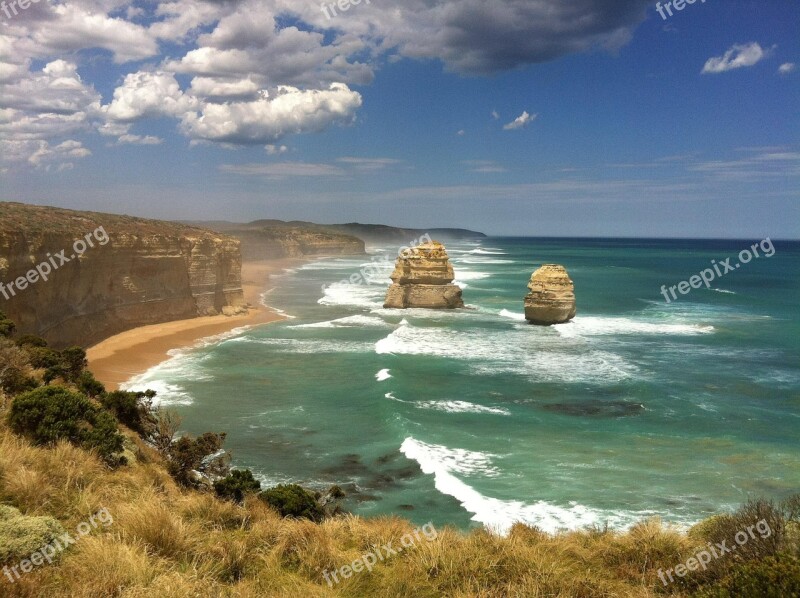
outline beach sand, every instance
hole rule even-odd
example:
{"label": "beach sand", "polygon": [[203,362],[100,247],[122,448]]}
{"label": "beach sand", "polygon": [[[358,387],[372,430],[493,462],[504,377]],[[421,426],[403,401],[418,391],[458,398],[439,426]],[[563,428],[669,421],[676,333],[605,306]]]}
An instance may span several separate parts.
{"label": "beach sand", "polygon": [[279,259],[242,263],[242,283],[245,301],[254,306],[247,315],[202,317],[145,326],[126,331],[104,340],[87,350],[89,368],[108,390],[117,390],[120,384],[169,358],[168,351],[193,345],[200,339],[224,333],[239,327],[261,325],[284,318],[261,304],[261,295],[272,286],[269,281],[270,276],[299,263],[302,259]]}

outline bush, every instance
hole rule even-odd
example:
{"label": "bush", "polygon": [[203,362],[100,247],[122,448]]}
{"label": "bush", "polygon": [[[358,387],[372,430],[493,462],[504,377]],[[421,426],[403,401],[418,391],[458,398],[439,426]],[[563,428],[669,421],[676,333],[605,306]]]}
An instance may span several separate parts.
{"label": "bush", "polygon": [[25,335],[18,337],[15,341],[18,347],[47,347],[48,344],[46,340],[40,337],[33,335]]}
{"label": "bush", "polygon": [[84,395],[57,386],[55,387],[42,387],[19,396],[13,401],[8,418],[8,422],[13,431],[28,438],[38,445],[52,444],[62,439],[88,450],[95,449],[108,464],[120,463],[120,458],[116,456],[123,449],[123,436],[118,432],[116,422],[112,416],[95,405]]}
{"label": "bush", "polygon": [[88,371],[83,371],[76,381],[76,385],[81,392],[92,398],[97,398],[106,392],[103,384],[94,378],[93,374]]}
{"label": "bush", "polygon": [[784,598],[800,596],[800,560],[790,555],[777,555],[768,557],[759,561],[743,563],[736,566],[718,583],[695,594],[696,598]]}
{"label": "bush", "polygon": [[153,431],[156,421],[152,413],[152,400],[156,395],[155,391],[150,390],[143,392],[115,391],[100,395],[99,400],[104,407],[113,413],[118,420],[144,437],[148,437]]}
{"label": "bush", "polygon": [[222,433],[219,434],[208,432],[193,440],[188,436],[183,436],[171,445],[169,453],[170,461],[168,465],[169,472],[178,483],[186,486],[193,485],[190,475],[193,470],[198,470],[205,458],[219,451],[223,446],[226,434]]}
{"label": "bush", "polygon": [[243,502],[245,494],[258,491],[262,488],[259,481],[255,480],[250,470],[234,470],[225,478],[214,483],[214,488],[218,496],[224,499],[232,500],[238,503]]}
{"label": "bush", "polygon": [[76,382],[81,374],[88,365],[88,361],[86,357],[86,351],[80,347],[75,346],[64,349],[60,353],[62,366],[66,374],[68,382]]}
{"label": "bush", "polygon": [[64,530],[58,521],[50,517],[25,516],[18,509],[5,505],[0,505],[0,564],[16,562],[29,557],[34,552],[63,534]]}
{"label": "bush", "polygon": [[280,485],[265,491],[259,495],[261,499],[278,511],[284,517],[306,518],[319,523],[324,517],[324,513],[316,498],[315,494],[295,484]]}
{"label": "bush", "polygon": [[14,332],[16,328],[15,323],[9,320],[6,316],[4,312],[0,311],[0,337],[10,337]]}
{"label": "bush", "polygon": [[5,338],[0,338],[0,389],[12,395],[27,391],[36,388],[39,384],[34,378],[29,375],[31,373],[29,360],[27,354]]}

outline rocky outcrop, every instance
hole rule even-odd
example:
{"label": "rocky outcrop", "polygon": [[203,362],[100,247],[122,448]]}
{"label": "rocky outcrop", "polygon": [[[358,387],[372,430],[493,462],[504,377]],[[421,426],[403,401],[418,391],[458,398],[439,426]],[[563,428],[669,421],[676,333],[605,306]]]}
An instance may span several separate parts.
{"label": "rocky outcrop", "polygon": [[576,316],[576,307],[573,282],[563,266],[554,264],[546,264],[534,272],[528,285],[530,291],[524,298],[525,317],[529,322],[539,325],[549,325],[567,322]]}
{"label": "rocky outcrop", "polygon": [[[40,335],[55,347],[75,344],[87,346],[119,332],[140,326],[218,313],[227,307],[238,308],[244,304],[241,282],[241,256],[238,240],[211,231],[173,223],[90,212],[82,212],[12,203],[0,203],[0,284],[0,307],[17,325],[18,333]],[[34,282],[13,285],[13,295],[8,286],[46,263],[52,264],[47,279],[34,275]]]}
{"label": "rocky outcrop", "polygon": [[388,289],[384,304],[384,308],[421,308],[448,309],[464,307],[460,287],[453,284],[454,272],[445,249],[441,243],[433,241],[404,251],[397,259],[395,269],[391,276],[393,283]]}

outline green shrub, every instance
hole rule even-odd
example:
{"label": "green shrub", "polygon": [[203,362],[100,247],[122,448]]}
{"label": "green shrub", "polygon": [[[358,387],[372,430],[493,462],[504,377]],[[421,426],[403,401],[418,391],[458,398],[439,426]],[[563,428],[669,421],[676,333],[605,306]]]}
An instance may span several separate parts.
{"label": "green shrub", "polygon": [[255,480],[250,470],[233,470],[227,477],[214,483],[214,488],[218,496],[224,499],[232,500],[238,503],[243,501],[245,494],[258,491],[262,488],[259,481]]}
{"label": "green shrub", "polygon": [[123,449],[123,436],[118,432],[116,421],[112,416],[94,404],[85,396],[68,390],[62,387],[42,387],[18,396],[13,402],[8,417],[8,423],[13,431],[41,445],[54,443],[61,439],[65,439],[87,450],[95,449],[106,462],[113,464],[120,462],[117,456]]}
{"label": "green shrub", "polygon": [[48,344],[46,340],[40,337],[33,335],[22,335],[15,340],[17,346],[22,347],[47,347]]}
{"label": "green shrub", "polygon": [[171,444],[169,451],[169,458],[168,471],[178,483],[187,486],[193,485],[190,476],[192,470],[198,470],[206,457],[219,451],[223,446],[226,434],[206,432],[195,440],[186,435]]}
{"label": "green shrub", "polygon": [[708,587],[695,594],[696,598],[781,598],[800,597],[800,560],[790,555],[778,555],[766,557],[762,560],[743,563],[737,565],[731,569],[727,575],[714,586]]}
{"label": "green shrub", "polygon": [[76,385],[81,392],[92,398],[97,398],[106,392],[103,384],[94,378],[94,375],[89,371],[83,371],[76,381]]}
{"label": "green shrub", "polygon": [[156,394],[153,390],[142,392],[116,391],[99,395],[99,401],[104,407],[113,413],[118,420],[144,437],[149,436],[153,431],[156,421],[152,413],[152,400]]}
{"label": "green shrub", "polygon": [[5,505],[0,505],[0,564],[15,562],[28,558],[40,548],[65,533],[63,528],[58,521],[50,517],[26,516],[15,508]]}
{"label": "green shrub", "polygon": [[263,492],[258,496],[278,511],[284,517],[306,518],[318,522],[324,518],[324,513],[316,498],[315,494],[295,484],[279,485]]}
{"label": "green shrub", "polygon": [[86,356],[86,352],[83,348],[76,346],[66,348],[60,352],[62,366],[66,374],[66,379],[71,382],[75,382],[88,365],[88,361]]}
{"label": "green shrub", "polygon": [[0,311],[0,337],[10,337],[14,332],[16,328],[15,323],[9,320],[6,316],[4,312]]}

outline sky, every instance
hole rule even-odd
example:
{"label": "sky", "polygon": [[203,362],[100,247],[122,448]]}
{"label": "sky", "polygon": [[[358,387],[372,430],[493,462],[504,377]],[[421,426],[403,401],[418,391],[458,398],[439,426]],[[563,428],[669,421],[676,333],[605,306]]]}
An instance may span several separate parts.
{"label": "sky", "polygon": [[54,1],[6,0],[0,4],[0,199],[165,219],[248,221],[263,218],[338,223],[359,221],[413,227],[465,227],[495,235],[744,238],[800,238],[800,3],[796,0],[708,0],[657,2],[632,0],[363,0],[357,4],[295,0]]}

